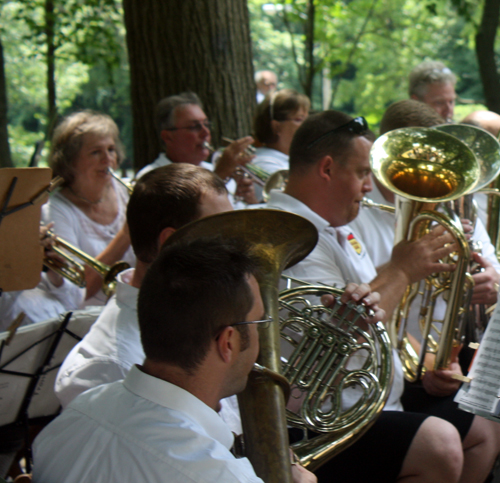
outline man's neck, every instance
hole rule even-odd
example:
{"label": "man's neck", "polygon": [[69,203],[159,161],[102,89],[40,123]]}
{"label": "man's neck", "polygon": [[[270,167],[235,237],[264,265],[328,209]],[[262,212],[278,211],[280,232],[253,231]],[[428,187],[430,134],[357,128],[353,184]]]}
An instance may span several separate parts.
{"label": "man's neck", "polygon": [[131,286],[139,289],[141,287],[142,281],[150,265],[146,263],[142,262],[138,259],[136,261],[136,266],[131,280],[130,283]]}
{"label": "man's neck", "polygon": [[220,410],[220,401],[224,396],[219,392],[220,387],[217,383],[217,378],[211,377],[203,371],[200,372],[198,368],[192,373],[188,372],[177,366],[170,364],[160,362],[152,361],[146,358],[142,367],[142,371],[152,376],[170,383],[179,387],[185,390],[193,395],[210,407],[215,411]]}

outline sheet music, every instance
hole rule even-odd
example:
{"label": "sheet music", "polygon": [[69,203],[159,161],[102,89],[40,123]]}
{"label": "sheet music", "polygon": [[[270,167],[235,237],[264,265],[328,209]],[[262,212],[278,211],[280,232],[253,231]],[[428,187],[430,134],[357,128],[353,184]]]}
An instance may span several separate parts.
{"label": "sheet music", "polygon": [[498,304],[489,322],[474,360],[468,375],[472,380],[470,383],[464,383],[455,397],[455,401],[460,404],[458,408],[471,412],[485,416],[491,419],[498,420],[500,412],[500,304]]}

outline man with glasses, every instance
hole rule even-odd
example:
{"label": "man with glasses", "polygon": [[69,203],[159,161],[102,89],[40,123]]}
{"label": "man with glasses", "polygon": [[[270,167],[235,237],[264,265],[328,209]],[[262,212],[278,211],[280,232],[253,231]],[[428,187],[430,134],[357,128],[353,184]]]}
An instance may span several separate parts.
{"label": "man with glasses", "polygon": [[440,62],[434,61],[424,61],[412,70],[409,77],[409,95],[411,99],[418,100],[427,104],[433,108],[440,116],[448,122],[452,122],[453,118],[455,102],[457,97],[455,91],[456,77],[450,69]]}
{"label": "man with glasses", "polygon": [[[135,365],[124,380],[96,388],[77,398],[59,417],[43,430],[34,443],[34,480],[40,483],[99,481],[114,482],[135,481],[161,482],[260,482],[247,458],[235,458],[230,451],[235,437],[217,414],[219,400],[243,391],[259,350],[258,324],[265,317],[264,308],[256,278],[258,263],[250,254],[249,248],[240,241],[212,238],[174,244],[164,249],[145,275],[139,295],[138,310],[141,339],[146,357],[142,365]],[[294,464],[292,474],[296,483],[312,483],[316,481],[313,474]]]}
{"label": "man with glasses", "polygon": [[[337,111],[327,111],[309,117],[296,132],[290,150],[290,166],[289,179],[285,192],[271,191],[268,207],[289,211],[305,217],[315,225],[319,233],[319,240],[315,249],[301,262],[285,272],[293,277],[310,282],[344,287],[348,282],[369,283],[371,289],[380,293],[380,306],[389,316],[399,302],[408,284],[418,281],[431,273],[452,270],[452,265],[439,263],[440,259],[452,251],[454,246],[444,246],[452,241],[451,235],[437,233],[429,234],[417,241],[401,243],[394,248],[391,260],[377,273],[362,240],[349,223],[357,217],[362,199],[372,188],[369,154],[374,137],[363,117],[354,118]],[[363,437],[317,472],[319,481],[328,481],[335,476],[339,481],[356,482],[362,481],[383,482],[411,480],[415,482],[458,481],[462,470],[463,453],[458,432],[453,425],[441,419],[423,414],[403,412],[400,397],[404,388],[401,364],[395,353],[394,362],[394,380],[384,412]]]}
{"label": "man with glasses", "polygon": [[248,202],[255,202],[252,181],[245,178],[240,178],[237,185],[231,178],[239,165],[243,165],[250,161],[253,157],[245,151],[253,142],[253,138],[248,136],[235,141],[226,147],[217,160],[216,166],[206,161],[211,154],[210,145],[211,139],[210,122],[204,112],[201,101],[197,95],[191,92],[185,92],[178,95],[170,96],[161,100],[157,106],[156,117],[159,135],[166,150],[154,162],[141,169],[136,175],[137,179],[153,169],[173,163],[187,163],[197,165],[214,172],[222,179],[228,181],[228,191],[243,198]]}

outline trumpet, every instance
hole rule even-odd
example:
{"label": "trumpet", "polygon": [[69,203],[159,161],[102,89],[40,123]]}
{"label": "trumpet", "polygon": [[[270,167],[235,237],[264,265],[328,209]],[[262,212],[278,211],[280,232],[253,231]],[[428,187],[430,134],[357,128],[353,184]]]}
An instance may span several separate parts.
{"label": "trumpet", "polygon": [[46,234],[46,237],[51,237],[54,243],[52,250],[58,255],[66,261],[64,262],[47,257],[44,258],[44,265],[48,268],[62,276],[78,286],[82,288],[86,286],[84,265],[74,260],[68,253],[72,254],[103,276],[103,285],[102,289],[105,295],[109,297],[114,293],[116,286],[116,278],[119,273],[131,267],[127,262],[119,261],[110,266],[99,261],[65,241],[49,230]]}
{"label": "trumpet", "polygon": [[116,180],[127,189],[127,190],[130,196],[131,195],[133,191],[133,186],[129,183],[126,182],[110,168],[108,168],[108,173]]}

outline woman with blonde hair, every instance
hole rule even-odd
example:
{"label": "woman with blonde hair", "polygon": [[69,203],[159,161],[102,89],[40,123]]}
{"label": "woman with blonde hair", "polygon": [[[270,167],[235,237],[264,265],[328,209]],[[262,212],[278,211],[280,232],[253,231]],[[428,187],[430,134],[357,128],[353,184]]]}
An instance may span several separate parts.
{"label": "woman with blonde hair", "polygon": [[[53,136],[49,162],[54,174],[63,177],[65,181],[60,190],[51,196],[49,202],[44,207],[43,217],[46,222],[54,221],[54,232],[60,237],[92,257],[110,266],[120,259],[135,265],[135,257],[131,248],[126,218],[126,207],[128,200],[128,191],[111,176],[110,171],[116,169],[124,156],[118,129],[114,121],[107,115],[90,111],[80,111],[67,116],[56,128]],[[102,283],[101,275],[87,265],[85,269],[86,289],[86,305],[102,305],[107,300],[101,289]]]}

